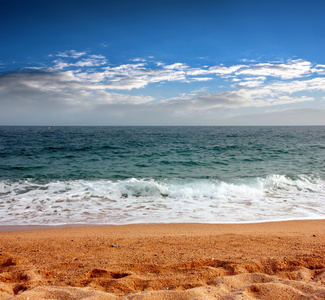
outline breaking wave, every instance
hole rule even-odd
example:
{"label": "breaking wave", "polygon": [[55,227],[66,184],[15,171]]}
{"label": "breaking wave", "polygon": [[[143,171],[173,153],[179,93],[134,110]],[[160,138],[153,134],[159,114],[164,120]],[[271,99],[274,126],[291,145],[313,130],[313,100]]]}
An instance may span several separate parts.
{"label": "breaking wave", "polygon": [[265,177],[239,178],[226,180],[208,179],[165,179],[133,178],[122,180],[88,180],[50,181],[22,180],[18,181],[4,180],[0,181],[0,208],[2,224],[100,224],[159,223],[187,222],[222,223],[259,222],[277,220],[308,219],[317,219],[325,217],[325,181],[320,177],[313,175],[287,176],[274,174]]}

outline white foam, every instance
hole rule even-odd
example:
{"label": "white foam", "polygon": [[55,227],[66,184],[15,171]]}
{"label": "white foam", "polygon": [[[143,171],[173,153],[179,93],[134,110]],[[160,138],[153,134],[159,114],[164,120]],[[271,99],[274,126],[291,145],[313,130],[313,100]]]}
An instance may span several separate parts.
{"label": "white foam", "polygon": [[111,224],[185,222],[226,223],[257,222],[279,220],[310,219],[319,219],[325,217],[325,181],[317,177],[313,177],[304,175],[292,178],[281,175],[271,175],[265,178],[250,178],[225,181],[198,179],[189,180],[181,179],[171,179],[159,180],[134,178],[119,181],[101,180],[54,181],[46,183],[36,183],[30,180],[16,182],[0,181],[0,225],[47,224],[51,225],[84,223],[85,224]]}

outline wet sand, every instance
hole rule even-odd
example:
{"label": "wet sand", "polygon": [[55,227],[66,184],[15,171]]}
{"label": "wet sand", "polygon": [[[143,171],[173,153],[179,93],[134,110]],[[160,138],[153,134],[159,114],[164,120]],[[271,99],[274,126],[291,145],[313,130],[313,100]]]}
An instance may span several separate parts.
{"label": "wet sand", "polygon": [[213,225],[205,224],[183,224],[69,227],[69,228],[14,227],[8,226],[0,227],[0,299],[169,299],[325,299],[325,220],[271,222],[270,223]]}

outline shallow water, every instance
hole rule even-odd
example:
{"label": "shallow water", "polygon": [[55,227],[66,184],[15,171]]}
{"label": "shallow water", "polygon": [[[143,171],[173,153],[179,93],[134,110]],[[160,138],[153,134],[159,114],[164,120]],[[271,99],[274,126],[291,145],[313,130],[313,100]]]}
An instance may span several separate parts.
{"label": "shallow water", "polygon": [[276,220],[317,219],[325,217],[325,127],[51,127],[0,127],[0,225],[44,224],[107,224],[189,222],[222,223],[256,222]]}

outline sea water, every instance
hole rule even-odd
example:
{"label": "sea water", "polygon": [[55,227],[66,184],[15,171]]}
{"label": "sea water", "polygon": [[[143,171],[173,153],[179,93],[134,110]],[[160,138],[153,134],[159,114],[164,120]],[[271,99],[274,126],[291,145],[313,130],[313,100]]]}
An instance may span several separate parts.
{"label": "sea water", "polygon": [[236,223],[325,218],[325,127],[50,127],[2,127],[0,129],[0,225],[16,225],[107,224],[199,222],[206,223]]}

